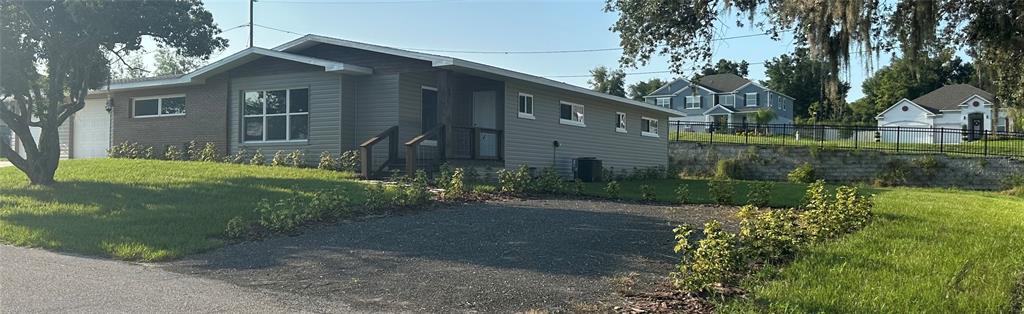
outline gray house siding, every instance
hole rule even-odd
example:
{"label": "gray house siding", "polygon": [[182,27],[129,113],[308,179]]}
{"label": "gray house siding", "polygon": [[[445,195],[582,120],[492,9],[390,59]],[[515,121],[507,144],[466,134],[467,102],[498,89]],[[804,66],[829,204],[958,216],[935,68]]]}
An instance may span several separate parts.
{"label": "gray house siding", "polygon": [[[374,75],[367,77],[356,77],[356,126],[355,141],[357,146],[364,141],[397,124],[399,112],[399,99],[397,91],[399,87],[399,74],[390,74],[386,75]],[[374,155],[386,157],[387,145],[383,144],[374,146]]]}
{"label": "gray house siding", "polygon": [[[261,71],[259,76],[241,76],[251,74],[248,65],[231,77],[231,83],[228,121],[230,144],[229,152],[234,153],[244,149],[250,153],[260,149],[265,156],[270,157],[277,151],[289,152],[299,150],[304,152],[307,163],[317,162],[320,152],[327,151],[336,155],[341,153],[342,141],[341,111],[342,103],[342,75],[317,71],[306,71],[304,66],[295,66],[290,72],[285,66],[279,71]],[[291,89],[295,88],[309,88],[309,129],[308,140],[300,141],[262,143],[258,142],[243,142],[241,118],[242,116],[241,99],[242,92],[254,90]]]}
{"label": "gray house siding", "polygon": [[[428,71],[426,72],[408,72],[399,74],[399,87],[398,91],[399,103],[398,121],[400,137],[403,143],[424,132],[422,128],[422,88],[425,86],[434,88],[438,87],[436,79],[436,71]],[[404,149],[402,149],[399,155],[404,156]]]}
{"label": "gray house siding", "polygon": [[684,113],[688,117],[698,117],[700,121],[703,121],[702,113],[714,106],[713,100],[715,95],[704,89],[697,88],[697,94],[701,96],[699,108],[692,109],[686,108],[686,97],[694,95],[690,85],[681,90],[672,100],[673,108]]}
{"label": "gray house siding", "polygon": [[[658,166],[665,167],[668,161],[667,144],[667,114],[656,111],[618,104],[577,94],[519,81],[512,80],[506,82],[505,100],[509,105],[504,107],[505,131],[505,167],[512,169],[524,164],[538,169],[554,166],[562,176],[570,176],[572,159],[579,157],[595,157],[602,160],[605,168],[612,168],[616,170]],[[584,120],[587,127],[559,124],[560,100],[584,105]],[[534,95],[534,120],[519,118],[517,105],[520,92]],[[661,136],[657,138],[642,136],[640,130],[642,116],[658,119]],[[616,112],[626,112],[628,133],[620,133],[615,130]],[[561,146],[554,152],[552,142],[558,140]]]}

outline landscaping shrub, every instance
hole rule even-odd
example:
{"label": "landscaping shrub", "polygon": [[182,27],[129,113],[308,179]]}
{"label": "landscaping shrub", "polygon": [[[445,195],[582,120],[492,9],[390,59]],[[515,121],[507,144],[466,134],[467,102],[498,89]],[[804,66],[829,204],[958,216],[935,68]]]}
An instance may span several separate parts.
{"label": "landscaping shrub", "polygon": [[748,200],[748,204],[753,205],[759,207],[764,207],[768,205],[770,201],[771,193],[774,187],[774,183],[770,182],[758,182],[750,185],[750,190],[747,196]]}
{"label": "landscaping shrub", "polygon": [[720,222],[712,220],[705,223],[703,232],[704,238],[693,244],[688,239],[692,231],[688,226],[681,226],[674,229],[676,244],[673,250],[682,256],[676,271],[670,274],[675,287],[690,291],[708,291],[717,284],[734,285],[738,278],[739,255],[736,246],[736,236],[723,230]]}
{"label": "landscaping shrub", "polygon": [[439,195],[442,200],[451,201],[461,199],[465,196],[464,172],[462,168],[454,168],[447,177],[439,177],[439,186],[442,190]]}
{"label": "landscaping shrub", "polygon": [[680,204],[688,204],[690,201],[690,192],[686,184],[680,184],[675,190],[676,197],[676,201]]}
{"label": "landscaping shrub", "polygon": [[145,159],[156,159],[156,155],[155,152],[154,147],[150,146],[145,148],[142,158]]}
{"label": "landscaping shrub", "polygon": [[733,202],[735,191],[735,184],[730,180],[713,179],[708,182],[709,193],[711,196],[715,204],[724,205],[732,204]]}
{"label": "landscaping shrub", "polygon": [[802,231],[799,224],[799,215],[794,209],[782,210],[761,210],[751,204],[741,208],[737,215],[741,220],[738,235],[739,239],[744,245],[744,255],[757,261],[773,262],[782,260],[792,255],[802,240]]}
{"label": "landscaping shrub", "polygon": [[384,184],[379,181],[377,184],[368,185],[365,189],[365,195],[366,199],[364,203],[366,208],[373,210],[378,210],[386,208],[391,205],[390,199],[387,194],[387,190]]}
{"label": "landscaping shrub", "polygon": [[618,199],[620,195],[621,189],[620,184],[616,181],[609,181],[604,189],[604,191],[607,197],[613,199]]}
{"label": "landscaping shrub", "polygon": [[182,151],[176,146],[172,145],[168,145],[165,149],[164,159],[169,160],[183,160],[184,158]]}
{"label": "landscaping shrub", "polygon": [[309,206],[312,212],[317,215],[313,218],[317,220],[330,219],[338,219],[352,216],[357,212],[351,207],[351,203],[346,190],[339,189],[333,190],[320,190],[312,192],[309,196]]}
{"label": "landscaping shrub", "polygon": [[559,176],[554,168],[545,168],[537,179],[531,184],[532,188],[527,191],[543,194],[560,194],[564,193],[565,189],[562,178]]}
{"label": "landscaping shrub", "polygon": [[926,186],[931,185],[931,182],[944,166],[939,160],[932,156],[923,156],[925,157],[916,158],[909,161],[902,159],[894,158],[886,162],[883,167],[877,175],[874,184],[880,186],[899,186],[903,185]]}
{"label": "landscaping shrub", "polygon": [[572,191],[573,195],[578,196],[582,196],[584,193],[584,185],[581,179],[577,178],[573,181]]}
{"label": "landscaping shrub", "polygon": [[498,191],[498,189],[496,186],[487,184],[479,184],[474,186],[473,185],[472,191],[476,194],[492,194]]}
{"label": "landscaping shrub", "polygon": [[185,144],[182,159],[189,161],[196,160],[200,153],[200,149],[196,141],[192,140]]}
{"label": "landscaping shrub", "polygon": [[283,152],[279,150],[280,151],[276,151],[272,158],[271,162],[271,166],[276,167],[286,166],[287,165],[287,161],[286,156]]}
{"label": "landscaping shrub", "polygon": [[304,158],[304,153],[300,150],[294,150],[288,154],[285,158],[286,165],[297,168],[304,167],[305,163]]}
{"label": "landscaping shrub", "polygon": [[323,151],[320,156],[319,161],[317,168],[323,170],[333,170],[337,169],[337,164],[336,160],[332,157],[331,153],[327,151]]}
{"label": "landscaping shrub", "polygon": [[256,210],[259,216],[259,224],[272,231],[279,232],[285,232],[293,230],[303,223],[314,220],[314,217],[319,217],[319,213],[313,212],[312,207],[306,206],[307,199],[297,192],[293,192],[291,196],[275,201],[264,199],[259,202]]}
{"label": "landscaping shrub", "polygon": [[249,229],[250,223],[241,216],[236,216],[228,221],[225,230],[225,236],[230,239],[240,239],[244,238],[248,235],[250,228]]}
{"label": "landscaping shrub", "polygon": [[652,202],[656,201],[656,195],[654,190],[652,186],[648,184],[644,184],[640,186],[641,194],[641,200],[645,202]]}
{"label": "landscaping shrub", "polygon": [[224,160],[225,162],[230,163],[237,164],[241,164],[246,162],[247,151],[244,149],[240,149],[240,150],[236,152],[237,153],[225,157]]}
{"label": "landscaping shrub", "polygon": [[809,163],[805,162],[797,167],[793,170],[787,175],[789,182],[798,183],[810,183],[816,180],[814,167]]}
{"label": "landscaping shrub", "polygon": [[260,166],[264,165],[265,161],[265,157],[262,153],[261,149],[257,149],[253,156],[252,157],[249,162],[250,165],[255,165]]}
{"label": "landscaping shrub", "polygon": [[511,195],[522,195],[526,193],[530,187],[531,180],[527,165],[524,164],[514,170],[510,171],[506,169],[502,169],[498,171],[498,175],[500,190],[501,193]]}
{"label": "landscaping shrub", "polygon": [[719,179],[742,179],[742,166],[738,160],[734,159],[720,159],[716,164],[714,178]]}
{"label": "landscaping shrub", "polygon": [[361,158],[360,160],[359,150],[352,150],[343,152],[338,158],[337,161],[338,166],[338,170],[342,171],[351,172],[359,172],[360,170]]}
{"label": "landscaping shrub", "polygon": [[393,198],[393,205],[401,207],[419,206],[427,204],[430,200],[429,183],[425,171],[418,169],[414,175],[404,177],[400,180]]}
{"label": "landscaping shrub", "polygon": [[[108,151],[108,156],[111,158],[138,159],[142,159],[146,157],[147,153],[147,147],[135,142],[125,142],[120,144],[112,146]],[[151,146],[149,149],[151,155]]]}
{"label": "landscaping shrub", "polygon": [[219,159],[217,150],[215,144],[211,142],[207,142],[203,147],[198,153],[195,160],[203,162],[215,162]]}

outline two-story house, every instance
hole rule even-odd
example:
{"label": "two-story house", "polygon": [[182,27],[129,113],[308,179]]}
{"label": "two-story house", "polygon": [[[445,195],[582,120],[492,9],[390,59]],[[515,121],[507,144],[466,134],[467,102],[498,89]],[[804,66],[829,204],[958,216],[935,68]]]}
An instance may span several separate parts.
{"label": "two-story house", "polygon": [[702,76],[695,85],[685,79],[678,79],[667,84],[645,97],[645,101],[650,104],[673,109],[682,112],[683,116],[670,119],[674,121],[730,123],[754,123],[753,114],[759,110],[765,109],[775,111],[775,119],[769,123],[776,124],[788,124],[793,122],[793,98],[765,87],[753,81],[731,73]]}

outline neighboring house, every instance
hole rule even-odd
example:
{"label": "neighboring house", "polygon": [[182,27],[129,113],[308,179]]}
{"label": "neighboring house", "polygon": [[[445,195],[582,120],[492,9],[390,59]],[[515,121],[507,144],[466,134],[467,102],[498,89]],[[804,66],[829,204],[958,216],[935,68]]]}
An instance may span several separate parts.
{"label": "neighboring house", "polygon": [[[968,84],[957,84],[945,86],[912,100],[902,99],[877,115],[878,127],[885,127],[943,128],[963,131],[969,140],[981,137],[983,131],[992,131],[992,103],[994,99],[993,94]],[[918,140],[918,141],[955,143],[961,140],[961,136],[944,136]],[[1010,118],[999,117],[996,131],[1005,131]],[[882,135],[883,139],[891,140],[890,136]]]}
{"label": "neighboring house", "polygon": [[[366,146],[372,156],[365,156],[373,171],[384,165],[405,169],[434,166],[443,161],[453,165],[498,169],[528,165],[535,168],[555,167],[563,176],[571,174],[574,157],[594,157],[603,160],[604,166],[625,169],[668,166],[666,121],[680,114],[676,111],[514,71],[458,59],[314,35],[307,35],[272,49],[249,48],[184,75],[146,79],[114,81],[109,88],[91,92],[98,101],[87,104],[85,111],[97,113],[90,127],[110,130],[109,135],[99,131],[74,137],[86,144],[73,150],[105,151],[107,143],[135,142],[162,150],[169,145],[179,145],[192,140],[215,143],[224,155],[260,150],[268,157],[279,151],[302,150],[310,163],[316,163],[321,152],[340,153]],[[108,124],[103,126],[105,98],[110,97],[112,109]]]}
{"label": "neighboring house", "polygon": [[[14,149],[20,156],[25,157],[24,147],[21,142],[21,139],[17,137],[11,129],[0,120],[0,143]],[[72,122],[67,122],[58,127],[58,133],[60,145],[60,158],[65,159],[71,157],[71,145],[68,143],[71,138],[71,126],[74,119],[68,119]],[[38,142],[41,128],[36,127],[29,127],[34,140]]]}
{"label": "neighboring house", "polygon": [[647,103],[680,111],[684,116],[672,120],[696,122],[739,123],[754,123],[752,113],[764,109],[774,111],[777,117],[769,123],[778,124],[788,124],[793,122],[793,98],[766,88],[755,82],[734,74],[728,73],[704,76],[699,79],[699,83],[695,85],[684,79],[678,79],[663,86],[644,98]]}

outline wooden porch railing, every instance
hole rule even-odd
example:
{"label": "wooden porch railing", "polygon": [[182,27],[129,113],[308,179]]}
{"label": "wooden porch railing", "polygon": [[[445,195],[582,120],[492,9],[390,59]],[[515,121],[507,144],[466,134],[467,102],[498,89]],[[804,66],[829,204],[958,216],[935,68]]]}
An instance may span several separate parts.
{"label": "wooden porch railing", "polygon": [[[405,159],[406,164],[405,166],[407,175],[415,172],[418,165],[422,159],[432,160],[438,164],[443,163],[445,159],[446,137],[446,128],[442,123],[413,138],[405,143],[406,148]],[[420,147],[423,142],[431,139],[435,139],[437,144],[436,148],[437,152],[433,158],[422,158],[419,154]]]}
{"label": "wooden porch railing", "polygon": [[[466,159],[484,159],[501,160],[504,156],[504,138],[503,130],[474,127],[452,127],[453,136],[453,140],[457,146],[453,147],[454,151],[453,158]],[[492,134],[495,136],[496,156],[481,156],[480,141],[481,134]]]}
{"label": "wooden porch railing", "polygon": [[[380,171],[389,163],[398,159],[398,126],[392,126],[375,136],[360,144],[361,170],[361,176],[364,178],[369,178],[375,173]],[[388,155],[387,160],[374,168],[373,150],[374,146],[385,139],[388,139]]]}

